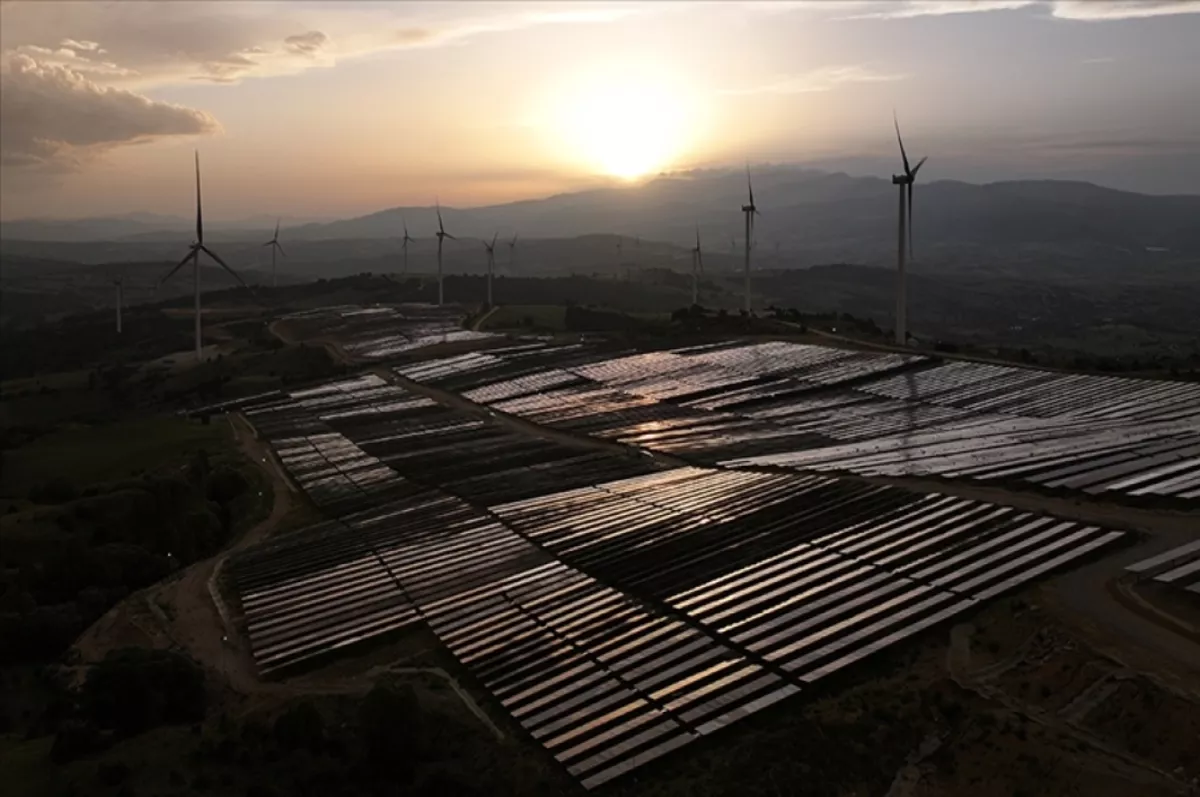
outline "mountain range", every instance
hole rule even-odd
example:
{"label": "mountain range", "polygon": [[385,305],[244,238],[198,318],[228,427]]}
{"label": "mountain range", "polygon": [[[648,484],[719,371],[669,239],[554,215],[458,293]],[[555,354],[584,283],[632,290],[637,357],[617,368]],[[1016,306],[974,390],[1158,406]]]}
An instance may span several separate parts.
{"label": "mountain range", "polygon": [[[1200,195],[1143,195],[1080,182],[1045,180],[975,184],[945,180],[917,185],[914,200],[914,238],[918,264],[951,265],[978,260],[990,263],[1057,257],[1080,262],[1134,257],[1192,261],[1200,255]],[[447,231],[463,239],[519,236],[523,239],[571,238],[604,233],[686,247],[693,246],[698,229],[706,250],[740,259],[744,234],[740,206],[746,198],[746,173],[725,169],[664,174],[638,185],[603,188],[477,208],[441,208]],[[888,180],[786,166],[756,168],[753,175],[756,204],[762,210],[755,227],[755,246],[762,255],[775,255],[796,265],[848,262],[887,266],[894,262],[897,218],[896,188]],[[190,219],[134,213],[123,217],[69,221],[13,221],[0,224],[3,251],[97,262],[101,252],[107,260],[169,257],[190,238]],[[333,249],[392,256],[406,221],[412,236],[428,240],[437,229],[434,207],[394,207],[356,218],[324,222],[284,221],[281,238],[294,262],[327,257]],[[266,215],[233,223],[210,223],[208,241],[249,244],[268,238],[275,219]],[[59,244],[105,240],[82,258],[76,247],[38,247],[33,243]]]}

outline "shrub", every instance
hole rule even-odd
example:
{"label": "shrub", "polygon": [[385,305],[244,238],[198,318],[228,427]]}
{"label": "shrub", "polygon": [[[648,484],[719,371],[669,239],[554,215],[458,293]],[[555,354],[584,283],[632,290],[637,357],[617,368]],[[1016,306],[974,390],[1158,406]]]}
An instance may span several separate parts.
{"label": "shrub", "polygon": [[101,727],[114,729],[127,734],[135,734],[161,725],[197,721],[203,718],[206,701],[203,671],[190,658],[168,651],[127,648],[111,652],[89,672],[81,694],[83,708],[89,717]]}

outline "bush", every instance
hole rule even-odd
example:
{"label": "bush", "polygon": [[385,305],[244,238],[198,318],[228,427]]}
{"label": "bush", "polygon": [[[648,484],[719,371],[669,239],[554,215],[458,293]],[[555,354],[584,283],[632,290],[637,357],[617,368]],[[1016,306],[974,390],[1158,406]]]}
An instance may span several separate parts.
{"label": "bush", "polygon": [[416,759],[420,756],[422,735],[420,705],[417,697],[411,686],[398,687],[386,684],[378,684],[368,693],[361,707],[360,720],[365,752],[372,772],[379,776],[407,779],[412,775]]}
{"label": "bush", "polygon": [[51,761],[57,764],[63,764],[105,749],[105,739],[94,725],[76,720],[72,720],[62,724],[55,735],[50,754]]}
{"label": "bush", "polygon": [[225,505],[237,498],[246,490],[248,483],[244,475],[237,470],[227,467],[221,467],[214,471],[209,481],[208,490],[208,498],[220,504]]}
{"label": "bush", "polygon": [[311,702],[305,700],[291,706],[275,720],[273,731],[276,742],[283,748],[288,750],[301,749],[316,752],[322,748],[324,740],[324,722],[321,715]]}
{"label": "bush", "polygon": [[102,662],[91,668],[81,694],[82,707],[89,718],[102,728],[112,728],[127,734],[136,734],[164,724],[185,723],[203,719],[206,701],[203,670],[190,659],[174,652],[127,648],[109,653]]}
{"label": "bush", "polygon": [[62,477],[55,477],[40,485],[36,485],[30,489],[29,498],[33,503],[44,504],[62,504],[74,500],[78,494],[74,486],[69,481]]}

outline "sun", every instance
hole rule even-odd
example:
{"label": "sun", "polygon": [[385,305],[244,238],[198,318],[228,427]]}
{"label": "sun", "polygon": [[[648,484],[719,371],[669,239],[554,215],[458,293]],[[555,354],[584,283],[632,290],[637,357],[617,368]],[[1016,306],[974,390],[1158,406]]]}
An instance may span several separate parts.
{"label": "sun", "polygon": [[683,154],[689,135],[689,111],[684,93],[664,80],[644,74],[609,74],[573,86],[559,105],[560,125],[563,137],[572,155],[592,170],[623,179],[632,180],[662,169]]}

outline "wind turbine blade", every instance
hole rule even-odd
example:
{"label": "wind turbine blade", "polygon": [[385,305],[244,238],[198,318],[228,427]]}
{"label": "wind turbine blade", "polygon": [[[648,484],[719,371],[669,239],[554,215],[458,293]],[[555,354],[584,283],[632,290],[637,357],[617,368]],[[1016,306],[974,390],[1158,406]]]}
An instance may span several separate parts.
{"label": "wind turbine blade", "polygon": [[898,125],[898,120],[894,110],[894,124],[899,144],[901,150],[903,163],[906,176],[911,174],[908,161]]}
{"label": "wind turbine blade", "polygon": [[286,257],[286,251],[278,241],[275,241],[274,244],[277,249]]}
{"label": "wind turbine blade", "polygon": [[509,243],[510,247],[515,247],[516,244],[518,240],[518,235],[514,234],[513,238],[510,244]]}
{"label": "wind turbine blade", "polygon": [[280,226],[281,219],[277,219],[277,222],[274,234],[274,239],[278,239],[278,237]]}
{"label": "wind turbine blade", "polygon": [[920,159],[920,160],[912,170],[911,175],[914,178],[921,167],[926,161],[928,158],[927,156]]}
{"label": "wind turbine blade", "polygon": [[452,240],[459,240],[454,236],[452,235],[447,233],[443,233],[443,237]]}
{"label": "wind turbine blade", "polygon": [[748,164],[747,165],[747,180],[748,184],[749,204],[752,208],[755,206],[752,186],[752,182]]}
{"label": "wind turbine blade", "polygon": [[196,193],[197,207],[196,228],[198,244],[203,242],[202,212],[200,174],[198,151],[195,151]]}
{"label": "wind turbine blade", "polygon": [[266,247],[268,247],[273,245],[277,242],[275,240],[271,240],[262,244],[261,246]]}
{"label": "wind turbine blade", "polygon": [[488,249],[494,249],[498,235],[498,231],[497,233],[494,233],[493,239],[491,245]]}
{"label": "wind turbine blade", "polygon": [[163,277],[157,282],[155,289],[157,291],[159,287],[191,260],[196,254],[196,249],[194,248],[187,253],[182,260]]}
{"label": "wind turbine blade", "polygon": [[909,256],[910,262],[913,258],[913,238],[912,234],[913,226],[913,213],[912,209],[913,203],[913,192],[914,184],[910,180],[907,185],[907,212],[908,234]]}
{"label": "wind turbine blade", "polygon": [[437,202],[436,206],[438,222],[440,231],[444,232],[444,227],[440,210],[440,202]]}
{"label": "wind turbine blade", "polygon": [[698,252],[700,248],[700,239],[699,228],[697,224],[696,229],[696,246]]}
{"label": "wind turbine blade", "polygon": [[206,253],[223,268],[235,278],[241,286],[245,288],[253,294],[253,289],[221,258],[211,250],[201,244],[196,249]]}
{"label": "wind turbine blade", "polygon": [[698,271],[703,272],[702,252],[698,247],[697,252],[697,257]]}

